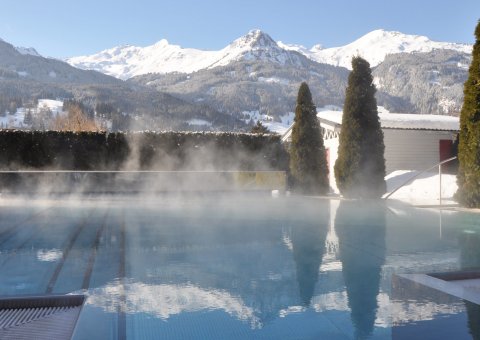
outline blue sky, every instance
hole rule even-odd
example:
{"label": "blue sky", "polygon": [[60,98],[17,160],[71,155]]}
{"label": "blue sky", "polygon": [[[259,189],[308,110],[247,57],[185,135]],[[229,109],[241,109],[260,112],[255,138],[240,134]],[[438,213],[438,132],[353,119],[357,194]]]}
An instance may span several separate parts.
{"label": "blue sky", "polygon": [[60,58],[71,56],[89,54],[118,45],[129,44],[141,46],[147,46],[163,38],[174,44],[201,49],[219,49],[254,28],[258,28],[270,34],[274,39],[289,43],[297,43],[309,47],[319,43],[326,47],[344,45],[375,29],[382,28],[410,34],[426,35],[433,40],[470,43],[474,41],[473,32],[480,15],[480,0],[263,0],[76,0],[1,0],[0,5],[0,38],[18,46],[35,47],[41,54]]}

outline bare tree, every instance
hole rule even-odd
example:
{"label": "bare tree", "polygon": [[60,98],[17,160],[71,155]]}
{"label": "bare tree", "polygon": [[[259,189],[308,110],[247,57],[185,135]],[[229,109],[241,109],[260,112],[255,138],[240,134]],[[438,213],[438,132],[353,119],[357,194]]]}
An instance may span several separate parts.
{"label": "bare tree", "polygon": [[61,116],[59,115],[53,120],[52,125],[52,130],[63,131],[100,131],[101,129],[94,120],[88,118],[81,108],[77,106],[71,106],[68,111],[68,115]]}

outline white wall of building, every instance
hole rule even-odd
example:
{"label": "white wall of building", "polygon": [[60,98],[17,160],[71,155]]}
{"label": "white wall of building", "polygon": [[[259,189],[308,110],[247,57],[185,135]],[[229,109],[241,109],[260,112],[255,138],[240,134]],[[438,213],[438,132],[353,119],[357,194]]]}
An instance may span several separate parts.
{"label": "white wall of building", "polygon": [[[387,175],[392,172],[398,170],[424,170],[436,164],[440,161],[439,145],[441,140],[450,140],[454,141],[455,137],[454,133],[447,131],[412,130],[392,129],[383,129],[384,135],[386,170]],[[334,165],[338,155],[339,138],[324,139],[325,148],[329,150],[329,176],[331,192],[339,193],[334,174]]]}
{"label": "white wall of building", "polygon": [[324,140],[324,145],[326,150],[328,150],[328,155],[329,173],[330,190],[333,192],[338,193],[339,191],[336,185],[334,170],[334,168],[335,162],[338,157],[339,138],[333,138],[331,139]]}
{"label": "white wall of building", "polygon": [[397,170],[424,170],[440,162],[440,156],[439,149],[440,140],[450,140],[454,141],[455,137],[454,133],[446,131],[411,130],[383,129],[384,135],[386,170],[387,174]]}

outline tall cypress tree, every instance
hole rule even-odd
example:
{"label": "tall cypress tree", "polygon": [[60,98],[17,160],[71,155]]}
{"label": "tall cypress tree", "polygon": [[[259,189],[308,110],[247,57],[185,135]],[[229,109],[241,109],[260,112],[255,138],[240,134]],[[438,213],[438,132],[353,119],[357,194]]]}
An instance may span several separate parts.
{"label": "tall cypress tree", "polygon": [[352,70],[349,75],[343,114],[339,144],[338,155],[334,168],[336,183],[342,195],[346,197],[359,198],[379,198],[386,191],[385,176],[385,167],[383,134],[379,120],[375,95],[376,90],[374,85],[369,63],[360,57],[352,57]]}
{"label": "tall cypress tree", "polygon": [[476,41],[474,45],[472,54],[473,58],[469,70],[469,76],[464,85],[464,100],[460,118],[460,124],[459,147],[458,153],[459,161],[459,169],[457,177],[458,189],[456,196],[460,203],[468,207],[480,208],[480,19],[475,30]]}
{"label": "tall cypress tree", "polygon": [[296,106],[290,153],[290,168],[293,179],[294,189],[300,192],[310,194],[326,194],[329,188],[328,177],[328,168],[326,163],[325,150],[319,123],[316,114],[316,108],[313,103],[311,93],[307,84],[303,82],[299,89]]}

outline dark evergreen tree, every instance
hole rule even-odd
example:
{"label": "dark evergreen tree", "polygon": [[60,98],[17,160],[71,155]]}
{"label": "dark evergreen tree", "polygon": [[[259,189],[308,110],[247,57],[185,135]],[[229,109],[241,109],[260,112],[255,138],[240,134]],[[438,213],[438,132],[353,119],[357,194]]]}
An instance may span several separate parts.
{"label": "dark evergreen tree", "polygon": [[456,196],[459,202],[468,207],[480,208],[480,20],[475,30],[476,41],[473,48],[473,55],[472,62],[469,69],[469,76],[464,85],[464,101],[460,117],[460,127],[458,157],[459,157],[459,169],[457,177],[458,189]]}
{"label": "dark evergreen tree", "polygon": [[383,134],[379,120],[375,95],[376,90],[374,85],[369,63],[360,57],[352,57],[352,70],[349,76],[345,99],[337,160],[334,167],[336,182],[341,194],[346,197],[359,198],[379,198],[386,191],[384,148]]}
{"label": "dark evergreen tree", "polygon": [[316,108],[313,103],[311,93],[307,84],[303,82],[300,87],[298,94],[296,106],[294,123],[291,136],[290,161],[290,168],[293,181],[294,190],[304,193],[311,194],[326,194],[329,188],[328,177],[328,170],[323,139],[318,120],[316,116]]}
{"label": "dark evergreen tree", "polygon": [[27,125],[31,125],[33,121],[33,118],[32,113],[30,109],[28,109],[24,116],[24,118],[23,123]]}
{"label": "dark evergreen tree", "polygon": [[253,126],[250,132],[252,133],[259,134],[268,134],[269,132],[268,128],[263,125],[260,121],[257,121],[256,125]]}

